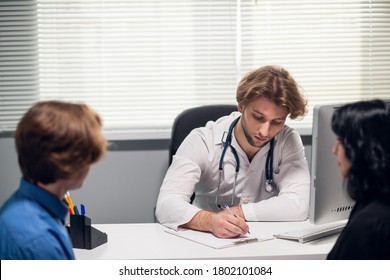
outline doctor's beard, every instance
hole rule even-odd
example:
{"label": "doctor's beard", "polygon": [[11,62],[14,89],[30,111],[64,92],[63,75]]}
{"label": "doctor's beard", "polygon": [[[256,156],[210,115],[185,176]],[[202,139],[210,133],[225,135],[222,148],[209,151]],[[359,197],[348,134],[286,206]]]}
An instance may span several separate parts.
{"label": "doctor's beard", "polygon": [[268,137],[268,140],[262,143],[258,144],[254,141],[247,127],[246,118],[245,120],[244,114],[242,114],[241,119],[241,124],[245,137],[247,141],[252,147],[259,148],[259,149],[265,146],[270,140]]}

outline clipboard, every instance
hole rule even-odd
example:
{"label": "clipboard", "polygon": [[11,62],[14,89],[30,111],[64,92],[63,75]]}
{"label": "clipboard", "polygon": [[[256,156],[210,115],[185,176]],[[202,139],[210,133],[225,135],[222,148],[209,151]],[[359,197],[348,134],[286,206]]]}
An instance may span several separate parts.
{"label": "clipboard", "polygon": [[268,240],[274,239],[273,235],[265,236],[256,236],[249,234],[235,238],[230,238],[226,239],[222,238],[219,238],[208,232],[197,231],[189,229],[179,229],[176,231],[171,229],[167,229],[166,232],[179,237],[210,247],[215,249],[219,249],[232,247],[251,243],[255,243]]}

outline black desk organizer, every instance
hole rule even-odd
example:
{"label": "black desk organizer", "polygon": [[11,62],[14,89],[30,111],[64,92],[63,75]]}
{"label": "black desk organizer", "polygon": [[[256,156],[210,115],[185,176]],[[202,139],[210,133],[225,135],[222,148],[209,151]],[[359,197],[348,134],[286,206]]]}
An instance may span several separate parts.
{"label": "black desk organizer", "polygon": [[92,249],[103,244],[107,242],[107,234],[98,230],[91,226],[91,220],[89,217],[81,215],[70,215],[70,223],[69,232],[73,247],[73,248],[88,249]]}

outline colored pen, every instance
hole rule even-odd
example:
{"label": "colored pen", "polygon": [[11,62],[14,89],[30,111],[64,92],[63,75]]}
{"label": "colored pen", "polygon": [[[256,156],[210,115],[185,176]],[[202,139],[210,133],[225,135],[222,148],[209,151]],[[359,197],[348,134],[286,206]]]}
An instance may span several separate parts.
{"label": "colored pen", "polygon": [[74,211],[75,215],[79,215],[79,212],[77,207],[75,204],[74,209]]}
{"label": "colored pen", "polygon": [[72,214],[76,214],[74,212],[74,206],[72,200],[70,196],[69,191],[65,194],[65,198],[68,204],[68,206]]}
{"label": "colored pen", "polygon": [[85,216],[85,208],[84,204],[82,204],[80,205],[81,209],[81,215],[84,216]]}
{"label": "colored pen", "polygon": [[[229,213],[230,214],[237,218],[237,216],[235,214],[226,203],[224,207]],[[250,231],[248,230],[249,235],[250,233]]]}
{"label": "colored pen", "polygon": [[68,203],[68,208],[70,215],[73,215],[74,213],[74,208],[73,210],[70,206],[69,200],[66,196],[65,198],[67,205]]}

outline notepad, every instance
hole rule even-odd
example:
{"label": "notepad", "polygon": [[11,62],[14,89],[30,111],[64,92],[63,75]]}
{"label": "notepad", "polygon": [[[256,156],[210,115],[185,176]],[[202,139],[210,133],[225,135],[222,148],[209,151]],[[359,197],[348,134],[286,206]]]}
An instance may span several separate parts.
{"label": "notepad", "polygon": [[180,229],[176,231],[175,230],[167,229],[166,232],[192,241],[201,244],[217,249],[232,247],[245,244],[252,243],[274,239],[274,236],[257,236],[249,234],[235,238],[230,238],[226,239],[222,238],[219,238],[208,232],[204,232],[187,229]]}

